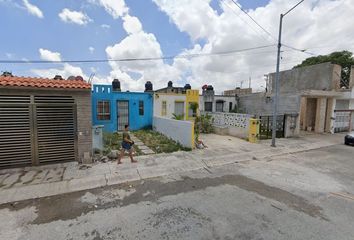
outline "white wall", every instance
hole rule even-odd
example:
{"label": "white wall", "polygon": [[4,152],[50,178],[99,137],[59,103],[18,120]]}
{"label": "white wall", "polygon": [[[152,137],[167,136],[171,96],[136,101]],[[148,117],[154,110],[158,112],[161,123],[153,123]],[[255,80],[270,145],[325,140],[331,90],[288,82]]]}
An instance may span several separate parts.
{"label": "white wall", "polygon": [[[183,101],[185,105],[186,103],[186,96],[184,95],[176,95],[159,93],[155,93],[154,96],[154,105],[153,109],[154,113],[154,116],[161,117],[172,118],[175,108],[175,102],[178,101]],[[163,116],[161,115],[162,111],[162,102],[165,101],[166,101],[167,105],[167,112],[166,116]],[[183,108],[186,109],[186,107]],[[185,113],[184,113],[185,115],[187,114]]]}
{"label": "white wall", "polygon": [[[232,102],[232,109],[234,109],[236,104],[236,101],[235,96],[226,96],[216,95],[214,96],[213,107],[213,112],[216,112],[216,101],[219,100],[223,100],[224,102],[223,108],[223,112],[229,112],[229,103]],[[205,111],[204,106],[205,105],[204,103],[205,101],[202,95],[201,95],[199,99],[199,107],[200,111]]]}
{"label": "white wall", "polygon": [[213,124],[217,133],[221,134],[225,134],[241,138],[246,138],[248,137],[249,129],[249,123],[250,119],[252,116],[247,114],[229,113],[205,113],[205,114],[211,115],[213,119]]}
{"label": "white wall", "polygon": [[224,102],[223,108],[223,112],[230,112],[229,109],[229,104],[231,101],[232,105],[232,109],[234,109],[236,104],[236,100],[234,96],[215,96],[215,101],[213,102],[215,102],[213,107],[213,111],[216,111],[216,102],[219,100],[223,100]]}
{"label": "white wall", "polygon": [[184,121],[165,118],[159,117],[154,116],[153,121],[153,129],[174,140],[182,145],[186,147],[193,148],[194,146],[194,123],[190,121]]}

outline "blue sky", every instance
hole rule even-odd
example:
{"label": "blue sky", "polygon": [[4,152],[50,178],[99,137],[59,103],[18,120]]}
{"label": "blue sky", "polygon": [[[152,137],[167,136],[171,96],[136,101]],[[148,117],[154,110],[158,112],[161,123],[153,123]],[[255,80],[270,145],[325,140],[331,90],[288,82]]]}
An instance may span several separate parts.
{"label": "blue sky", "polygon": [[[69,0],[61,1],[47,1],[31,0],[30,3],[38,7],[43,13],[44,17],[39,18],[30,14],[22,7],[23,3],[21,0],[13,1],[0,0],[0,7],[2,10],[0,17],[0,22],[7,24],[2,24],[2,33],[10,37],[1,37],[0,52],[1,60],[39,59],[39,54],[38,49],[43,48],[55,52],[59,52],[63,59],[103,59],[107,58],[105,50],[108,45],[112,45],[121,40],[127,35],[122,26],[122,20],[113,18],[104,8],[91,4],[86,1]],[[184,49],[192,47],[193,43],[187,33],[181,32],[165,13],[159,10],[155,3],[150,0],[143,1],[133,0],[126,0],[126,4],[130,10],[130,14],[139,18],[143,26],[144,31],[155,35],[161,45],[161,49],[164,55],[175,55],[179,53]],[[75,24],[62,22],[58,15],[65,8],[72,10],[85,12],[93,21],[84,26],[79,26]],[[5,64],[0,66],[0,71],[7,70],[12,71],[16,74],[29,74],[28,70],[35,66],[26,64],[20,65]],[[245,9],[255,8],[259,6],[264,6],[269,0],[258,0],[252,1],[243,0],[239,1]],[[110,68],[107,64],[95,64],[94,67],[99,68],[99,73],[106,74]],[[216,10],[220,11],[219,6],[220,2],[213,0],[210,5]],[[79,66],[87,72],[94,64],[80,64]],[[91,54],[88,47],[92,47],[96,50]],[[109,25],[111,28],[102,28],[102,25]],[[36,65],[36,67],[48,67],[48,65]]]}
{"label": "blue sky", "polygon": [[[2,36],[0,42],[0,60],[65,60],[138,58],[213,53],[273,44],[275,42],[229,0],[59,0],[0,0],[1,13],[0,17]],[[57,73],[66,77],[79,74],[87,78],[91,73],[95,73],[94,82],[109,83],[114,78],[120,78],[123,88],[140,91],[146,81],[152,81],[155,87],[162,87],[170,80],[180,84],[190,83],[196,89],[205,84],[214,84],[219,93],[224,90],[245,84],[251,76],[254,89],[264,90],[264,74],[275,72],[276,48],[272,46],[265,49],[222,56],[214,56],[195,58],[176,58],[166,61],[148,61],[109,63],[55,64],[0,64],[0,71],[12,71],[14,75],[52,77]],[[338,50],[354,50],[354,31],[350,24],[343,24],[354,21],[354,6],[351,0],[307,0],[286,17],[284,22],[283,37],[284,42],[300,49],[307,49],[316,54],[326,54]],[[276,38],[280,13],[290,9],[298,0],[283,1],[279,0],[238,0],[245,10]],[[283,47],[281,69],[288,69],[310,56]],[[328,21],[329,17],[337,21]]]}

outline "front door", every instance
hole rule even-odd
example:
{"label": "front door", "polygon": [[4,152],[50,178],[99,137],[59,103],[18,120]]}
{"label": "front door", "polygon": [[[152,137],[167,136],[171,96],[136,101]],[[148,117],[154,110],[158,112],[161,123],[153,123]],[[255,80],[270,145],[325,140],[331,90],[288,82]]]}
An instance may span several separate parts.
{"label": "front door", "polygon": [[129,123],[129,102],[125,100],[118,100],[117,103],[117,117],[118,131],[123,131],[125,127],[125,125],[128,125]]}

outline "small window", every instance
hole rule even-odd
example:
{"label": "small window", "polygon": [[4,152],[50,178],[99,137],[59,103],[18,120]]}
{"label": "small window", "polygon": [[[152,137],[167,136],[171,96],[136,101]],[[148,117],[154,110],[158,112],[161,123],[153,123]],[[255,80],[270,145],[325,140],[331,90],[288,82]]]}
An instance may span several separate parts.
{"label": "small window", "polygon": [[104,101],[98,101],[97,106],[97,119],[100,120],[110,120],[110,102],[106,100],[102,100]]}
{"label": "small window", "polygon": [[204,111],[208,112],[212,112],[212,104],[213,106],[212,102],[205,102]]}
{"label": "small window", "polygon": [[162,116],[166,116],[167,114],[167,102],[166,101],[162,101],[162,105],[161,114]]}
{"label": "small window", "polygon": [[184,102],[175,102],[175,112],[174,110],[175,115],[180,117],[184,117],[185,113],[184,115]]}
{"label": "small window", "polygon": [[144,115],[144,101],[139,101],[139,114],[140,116]]}
{"label": "small window", "polygon": [[216,112],[223,112],[224,103],[222,102],[216,102]]}

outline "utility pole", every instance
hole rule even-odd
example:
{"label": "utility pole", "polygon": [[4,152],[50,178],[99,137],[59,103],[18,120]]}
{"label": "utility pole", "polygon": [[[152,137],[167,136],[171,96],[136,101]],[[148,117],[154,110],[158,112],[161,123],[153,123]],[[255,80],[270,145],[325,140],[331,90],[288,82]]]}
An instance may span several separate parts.
{"label": "utility pole", "polygon": [[249,88],[251,88],[251,75],[249,78]]}
{"label": "utility pole", "polygon": [[271,146],[276,148],[276,133],[277,113],[278,103],[279,87],[279,83],[280,73],[279,75],[280,62],[281,44],[282,30],[283,18],[290,12],[303,2],[305,1],[303,0],[299,2],[285,13],[280,15],[279,33],[278,40],[277,62],[276,70],[276,74],[274,86],[275,94],[273,101],[273,110],[272,129],[272,142]]}

